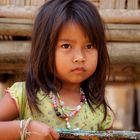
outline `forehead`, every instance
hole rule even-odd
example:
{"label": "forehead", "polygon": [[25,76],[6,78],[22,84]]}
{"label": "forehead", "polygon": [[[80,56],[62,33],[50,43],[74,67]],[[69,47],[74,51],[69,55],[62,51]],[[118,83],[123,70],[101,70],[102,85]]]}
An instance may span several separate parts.
{"label": "forehead", "polygon": [[66,22],[65,25],[64,23],[60,30],[58,37],[58,40],[67,39],[69,38],[73,40],[78,39],[83,39],[83,38],[87,40],[89,40],[87,33],[86,33],[84,28],[79,24],[75,22],[69,21],[70,22]]}

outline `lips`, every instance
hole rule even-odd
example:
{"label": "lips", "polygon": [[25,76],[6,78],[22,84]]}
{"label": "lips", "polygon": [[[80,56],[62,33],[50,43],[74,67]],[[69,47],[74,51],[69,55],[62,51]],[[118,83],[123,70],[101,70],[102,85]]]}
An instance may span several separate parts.
{"label": "lips", "polygon": [[85,72],[86,71],[84,67],[77,67],[73,69],[72,68],[72,72]]}

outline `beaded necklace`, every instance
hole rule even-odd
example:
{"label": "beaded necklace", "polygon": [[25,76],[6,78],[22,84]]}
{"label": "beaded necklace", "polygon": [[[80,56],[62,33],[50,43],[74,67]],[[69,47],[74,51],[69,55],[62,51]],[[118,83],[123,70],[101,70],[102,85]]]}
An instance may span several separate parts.
{"label": "beaded necklace", "polygon": [[[61,99],[60,95],[57,93],[57,97],[51,92],[49,95],[50,99],[51,99],[54,110],[57,116],[63,119],[65,119],[66,124],[66,128],[69,129],[71,129],[70,120],[72,118],[76,116],[76,115],[80,110],[85,103],[87,103],[85,95],[82,89],[80,89],[81,98],[80,103],[79,105],[75,107],[76,108],[70,111],[72,112],[67,113],[69,114],[65,113],[64,103]],[[61,114],[58,110],[57,98],[58,96],[58,102],[62,111],[62,112]],[[76,130],[79,130],[79,128],[76,128]]]}

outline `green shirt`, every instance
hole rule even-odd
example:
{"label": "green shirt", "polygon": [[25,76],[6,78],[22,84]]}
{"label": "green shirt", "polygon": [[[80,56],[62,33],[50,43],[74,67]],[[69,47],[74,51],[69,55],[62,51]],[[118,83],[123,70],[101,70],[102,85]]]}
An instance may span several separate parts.
{"label": "green shirt", "polygon": [[[66,124],[64,119],[57,117],[54,111],[50,98],[48,96],[47,97],[43,91],[39,91],[37,94],[38,99],[39,103],[39,108],[42,112],[42,114],[37,113],[33,115],[32,115],[27,102],[26,95],[25,82],[17,82],[9,89],[11,97],[15,100],[16,103],[19,110],[20,119],[26,119],[30,117],[34,120],[37,120],[43,122],[52,127],[56,129],[57,128],[66,128]],[[88,104],[84,104],[78,113],[72,118],[70,120],[71,127],[72,129],[77,128],[81,128],[81,130],[87,130],[96,131],[100,129],[102,130],[109,129],[112,125],[112,115],[108,114],[105,121],[103,122],[102,122],[104,115],[104,111],[102,106],[101,106],[94,112],[91,111],[89,106]],[[70,112],[73,108],[71,107],[65,107],[66,113]],[[61,109],[59,107],[59,109],[61,113]]]}

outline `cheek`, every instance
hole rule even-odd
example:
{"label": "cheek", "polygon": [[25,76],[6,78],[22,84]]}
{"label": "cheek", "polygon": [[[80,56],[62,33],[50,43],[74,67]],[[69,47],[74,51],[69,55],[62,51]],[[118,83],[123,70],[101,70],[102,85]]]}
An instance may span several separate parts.
{"label": "cheek", "polygon": [[98,60],[98,54],[96,52],[94,55],[89,58],[88,64],[89,68],[91,71],[95,71],[97,66]]}
{"label": "cheek", "polygon": [[57,72],[63,70],[63,72],[66,68],[68,64],[68,61],[66,56],[61,53],[57,52],[56,51],[55,60],[55,64]]}

